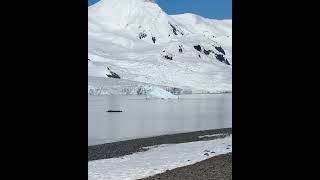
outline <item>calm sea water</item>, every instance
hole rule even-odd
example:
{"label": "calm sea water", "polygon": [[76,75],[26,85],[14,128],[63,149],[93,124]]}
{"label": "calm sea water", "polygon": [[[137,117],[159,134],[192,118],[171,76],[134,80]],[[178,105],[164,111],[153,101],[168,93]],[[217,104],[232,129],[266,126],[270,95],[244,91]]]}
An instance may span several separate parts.
{"label": "calm sea water", "polygon": [[[88,96],[88,145],[92,145],[131,139],[160,135],[195,131],[213,129],[232,127],[232,94],[195,94],[180,96],[179,100],[147,100],[142,96]],[[108,110],[121,110],[124,112],[114,113],[105,112]]]}

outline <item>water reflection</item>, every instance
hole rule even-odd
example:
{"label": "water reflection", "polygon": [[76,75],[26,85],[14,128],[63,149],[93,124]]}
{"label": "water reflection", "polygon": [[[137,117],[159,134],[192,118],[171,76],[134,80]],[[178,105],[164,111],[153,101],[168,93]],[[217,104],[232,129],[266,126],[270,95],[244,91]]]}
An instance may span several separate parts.
{"label": "water reflection", "polygon": [[[232,117],[231,102],[232,94],[213,94],[209,95],[189,95],[181,96],[179,100],[145,100],[143,96],[88,96],[88,143],[89,145],[145,137],[165,134],[196,131],[200,130],[213,129],[232,127]],[[105,111],[110,110],[122,110],[125,112],[117,113],[109,113]]]}

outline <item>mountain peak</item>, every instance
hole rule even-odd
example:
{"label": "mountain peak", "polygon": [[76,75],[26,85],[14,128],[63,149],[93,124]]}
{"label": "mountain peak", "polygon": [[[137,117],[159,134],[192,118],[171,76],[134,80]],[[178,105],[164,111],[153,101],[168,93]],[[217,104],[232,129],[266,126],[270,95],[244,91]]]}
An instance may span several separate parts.
{"label": "mountain peak", "polygon": [[[117,31],[122,30],[127,31],[125,36],[137,37],[143,40],[154,44],[163,42],[167,42],[171,40],[184,34],[183,32],[184,30],[178,27],[174,19],[170,17],[156,4],[154,0],[103,0],[88,8],[89,28],[90,28],[97,32],[105,30],[106,28],[111,31]],[[94,22],[95,26],[91,26],[91,22]]]}
{"label": "mountain peak", "polygon": [[154,0],[102,0],[88,8],[88,55],[90,59],[89,76],[103,78],[101,77],[109,78],[106,75],[106,67],[110,67],[114,73],[118,74],[122,81],[139,82],[147,83],[171,87],[184,88],[209,92],[231,91],[231,77],[232,63],[231,44],[232,40],[231,31],[231,23],[217,20],[211,20],[190,14],[180,15],[169,15],[164,12]]}

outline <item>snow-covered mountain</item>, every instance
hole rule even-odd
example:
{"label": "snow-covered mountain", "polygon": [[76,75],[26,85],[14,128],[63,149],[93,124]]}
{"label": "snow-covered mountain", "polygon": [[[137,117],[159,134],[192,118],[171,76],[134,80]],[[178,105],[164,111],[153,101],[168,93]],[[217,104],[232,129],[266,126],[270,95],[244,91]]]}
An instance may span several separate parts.
{"label": "snow-covered mountain", "polygon": [[194,92],[230,92],[232,89],[232,20],[217,20],[207,19],[193,14],[167,15],[158,5],[154,0],[102,0],[88,8],[88,62],[89,88],[107,89],[117,80],[122,83],[127,82],[133,86],[138,86],[145,85],[178,88],[185,90],[190,90]]}

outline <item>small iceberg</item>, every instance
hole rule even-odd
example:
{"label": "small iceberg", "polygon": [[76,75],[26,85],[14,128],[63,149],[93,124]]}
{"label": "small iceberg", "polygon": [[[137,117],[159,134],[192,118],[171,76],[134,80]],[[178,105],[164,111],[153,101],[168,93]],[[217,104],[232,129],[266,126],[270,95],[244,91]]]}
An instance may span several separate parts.
{"label": "small iceberg", "polygon": [[178,96],[174,95],[171,93],[163,89],[156,87],[152,87],[148,88],[148,89],[146,93],[146,99],[167,99],[165,100],[170,99],[178,99]]}

